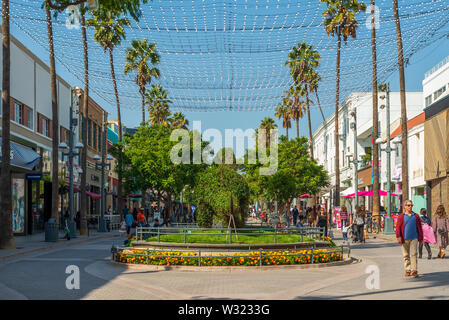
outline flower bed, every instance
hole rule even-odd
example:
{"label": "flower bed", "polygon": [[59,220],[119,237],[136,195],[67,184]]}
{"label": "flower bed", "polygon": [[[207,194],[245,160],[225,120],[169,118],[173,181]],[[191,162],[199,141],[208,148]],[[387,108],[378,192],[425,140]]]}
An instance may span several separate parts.
{"label": "flower bed", "polygon": [[[340,248],[332,249],[296,250],[274,251],[252,251],[244,253],[226,254],[213,254],[201,255],[201,266],[249,266],[272,265],[291,265],[298,264],[327,263],[343,260],[342,252]],[[138,250],[120,249],[112,255],[115,262],[138,264],[161,265],[199,266],[199,256],[198,252],[184,251],[172,251]]]}

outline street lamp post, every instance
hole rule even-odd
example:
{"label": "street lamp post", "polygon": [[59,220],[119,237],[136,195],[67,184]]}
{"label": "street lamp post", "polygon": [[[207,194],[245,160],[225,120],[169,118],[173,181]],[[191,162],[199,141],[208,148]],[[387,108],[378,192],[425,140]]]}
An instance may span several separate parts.
{"label": "street lamp post", "polygon": [[[391,216],[391,151],[398,151],[397,147],[391,149],[390,128],[390,90],[389,83],[384,84],[380,84],[379,91],[387,93],[379,98],[383,99],[382,100],[386,99],[386,105],[381,105],[380,108],[382,109],[386,108],[386,125],[387,139],[386,144],[387,144],[385,149],[380,149],[381,151],[385,151],[387,154],[387,212],[387,216],[384,223],[384,234],[394,234],[394,222]],[[383,142],[381,138],[376,139],[376,144],[382,144]]]}
{"label": "street lamp post", "polygon": [[[78,124],[77,118],[73,118],[73,105],[75,101],[78,106],[79,104],[79,98],[81,95],[80,89],[76,87],[71,89],[71,100],[69,120],[70,121],[69,140],[69,146],[67,146],[65,142],[59,144],[60,149],[64,150],[68,148],[70,150],[66,153],[62,152],[63,159],[67,156],[69,163],[69,218],[68,227],[72,238],[76,238],[76,229],[75,224],[73,220],[73,196],[74,192],[73,179],[73,160],[75,156],[80,156],[80,152],[74,152],[74,129]],[[78,142],[75,147],[75,148],[79,150],[84,147],[82,143]]]}
{"label": "street lamp post", "polygon": [[356,109],[355,107],[350,111],[350,115],[353,117],[354,121],[350,124],[351,129],[354,131],[354,151],[353,160],[348,162],[353,163],[354,167],[354,178],[353,176],[354,184],[355,199],[353,212],[354,214],[359,205],[358,188],[358,164],[360,161],[358,160],[357,139],[357,116]]}
{"label": "street lamp post", "polygon": [[105,195],[104,188],[105,184],[104,180],[104,173],[106,166],[110,171],[111,167],[110,163],[106,163],[106,161],[111,161],[113,156],[109,155],[105,158],[106,140],[106,132],[105,128],[106,120],[106,114],[103,110],[103,118],[104,116],[103,126],[102,152],[101,162],[99,164],[100,157],[97,155],[94,156],[94,160],[98,163],[95,164],[95,170],[101,171],[101,188],[100,213],[100,217],[99,221],[98,232],[106,232],[106,226],[104,217],[105,205]]}

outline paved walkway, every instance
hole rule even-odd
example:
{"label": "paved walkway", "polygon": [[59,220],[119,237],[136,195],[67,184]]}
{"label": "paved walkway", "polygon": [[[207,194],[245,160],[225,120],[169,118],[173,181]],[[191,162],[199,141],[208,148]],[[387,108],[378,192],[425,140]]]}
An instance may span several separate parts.
{"label": "paved walkway", "polygon": [[[45,232],[36,233],[31,235],[21,236],[15,236],[14,238],[16,249],[6,250],[0,250],[0,262],[9,259],[19,256],[41,251],[65,247],[66,246],[70,246],[81,243],[101,239],[113,237],[119,237],[119,233],[117,229],[110,232],[101,233],[95,230],[89,230],[89,236],[80,236],[78,231],[77,237],[70,240],[60,239],[56,242],[45,242]],[[63,237],[62,232],[59,237]]]}
{"label": "paved walkway", "polygon": [[[220,270],[204,272],[197,270],[193,272],[177,270],[169,267],[165,270],[150,270],[143,265],[127,265],[110,263],[110,250],[112,244],[121,242],[116,233],[105,234],[97,234],[68,241],[62,240],[57,243],[44,243],[44,234],[32,236],[39,241],[32,241],[26,237],[17,240],[18,245],[23,240],[24,249],[16,249],[15,255],[0,262],[0,299],[127,299],[150,300],[227,299],[360,299],[374,300],[379,299],[399,300],[410,299],[449,299],[449,275],[447,259],[436,259],[437,249],[433,247],[433,260],[420,259],[418,268],[421,276],[417,279],[404,277],[403,262],[400,245],[396,243],[394,236],[371,235],[364,244],[351,244],[351,255],[359,259],[359,262],[343,266],[307,269],[286,269],[242,270]],[[66,286],[67,274],[66,269],[70,264],[79,267],[81,284],[79,290],[68,290]],[[335,242],[341,243],[340,231],[334,229]],[[21,250],[29,254],[16,255]],[[371,276],[378,275],[378,282]]]}

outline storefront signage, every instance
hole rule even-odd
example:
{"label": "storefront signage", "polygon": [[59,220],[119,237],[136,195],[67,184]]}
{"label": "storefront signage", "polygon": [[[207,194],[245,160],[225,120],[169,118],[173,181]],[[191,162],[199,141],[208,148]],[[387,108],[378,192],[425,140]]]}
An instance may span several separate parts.
{"label": "storefront signage", "polygon": [[40,173],[38,174],[26,174],[26,180],[37,181],[42,180],[42,174]]}

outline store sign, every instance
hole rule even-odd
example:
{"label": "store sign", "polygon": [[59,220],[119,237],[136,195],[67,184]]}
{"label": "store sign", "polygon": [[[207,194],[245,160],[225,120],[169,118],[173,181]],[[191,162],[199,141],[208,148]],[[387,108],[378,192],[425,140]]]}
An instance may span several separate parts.
{"label": "store sign", "polygon": [[42,174],[40,173],[38,174],[26,174],[26,180],[35,181],[43,180],[42,179]]}

